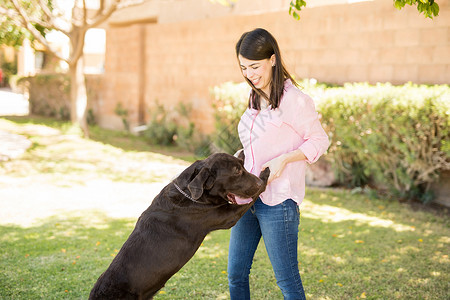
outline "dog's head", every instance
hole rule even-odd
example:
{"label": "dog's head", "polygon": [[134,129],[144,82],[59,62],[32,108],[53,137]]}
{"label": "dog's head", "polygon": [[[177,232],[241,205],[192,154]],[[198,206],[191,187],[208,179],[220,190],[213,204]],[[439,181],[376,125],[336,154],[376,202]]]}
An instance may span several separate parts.
{"label": "dog's head", "polygon": [[242,160],[231,155],[223,153],[216,153],[204,160],[197,161],[189,167],[177,178],[177,182],[187,186],[193,199],[208,202],[219,198],[234,204],[247,204],[264,191],[270,171],[267,169],[263,171],[259,177],[256,176],[246,171]]}

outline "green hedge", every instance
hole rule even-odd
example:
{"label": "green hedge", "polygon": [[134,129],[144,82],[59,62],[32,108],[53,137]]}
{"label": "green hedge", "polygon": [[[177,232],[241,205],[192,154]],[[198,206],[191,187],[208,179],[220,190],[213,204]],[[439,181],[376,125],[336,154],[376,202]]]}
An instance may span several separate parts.
{"label": "green hedge", "polygon": [[207,157],[210,153],[209,145],[210,143],[209,138],[198,131],[193,121],[192,108],[181,103],[176,106],[169,109],[160,104],[156,100],[156,105],[149,110],[150,120],[147,125],[145,130],[141,132],[141,134],[147,142],[153,145],[175,146],[192,152],[201,157]]}
{"label": "green hedge", "polygon": [[[432,86],[408,84],[397,86],[386,84],[371,85],[362,83],[349,84],[339,87],[332,87],[306,80],[299,83],[306,93],[313,97],[322,119],[322,125],[330,137],[331,143],[325,158],[330,161],[341,184],[352,187],[363,186],[369,184],[398,198],[405,199],[418,198],[425,202],[430,201],[433,196],[429,190],[431,183],[436,181],[442,171],[450,169],[450,89],[448,85],[438,85]],[[239,85],[227,83],[213,89],[217,103],[230,103],[229,97],[246,100],[249,90],[243,91],[239,96],[233,96]],[[223,109],[216,112],[217,127],[223,130],[223,124],[236,124],[245,107],[240,99],[234,110],[224,113]]]}
{"label": "green hedge", "polygon": [[18,79],[17,84],[21,89],[26,89],[29,94],[29,98],[30,112],[35,115],[54,117],[63,120],[70,120],[70,81],[67,75],[61,74],[39,74],[35,76],[25,77]]}
{"label": "green hedge", "polygon": [[238,136],[237,127],[241,116],[247,107],[250,88],[248,84],[244,82],[238,84],[230,82],[226,82],[219,86],[214,87],[210,91],[214,98],[213,104],[215,121],[215,132],[212,136],[212,139],[216,148],[221,151],[233,154],[242,147],[241,143]]}
{"label": "green hedge", "polygon": [[[30,113],[36,115],[52,117],[63,120],[70,120],[70,80],[68,74],[52,73],[50,74],[38,74],[34,76],[26,77],[16,77],[12,84],[14,89],[19,91],[28,93],[29,97]],[[100,98],[100,93],[102,89],[102,79],[101,75],[86,75],[86,83],[88,102],[88,114],[87,119],[89,124],[96,124],[95,117],[96,113],[95,109]]]}

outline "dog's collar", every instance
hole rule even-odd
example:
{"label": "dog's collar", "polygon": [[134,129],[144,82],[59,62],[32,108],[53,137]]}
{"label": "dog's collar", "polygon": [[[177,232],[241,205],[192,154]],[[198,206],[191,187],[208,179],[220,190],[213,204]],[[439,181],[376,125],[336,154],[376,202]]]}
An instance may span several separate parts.
{"label": "dog's collar", "polygon": [[190,200],[196,203],[205,204],[206,204],[206,203],[198,201],[194,199],[180,188],[174,181],[173,183],[174,185],[177,190],[184,196]]}

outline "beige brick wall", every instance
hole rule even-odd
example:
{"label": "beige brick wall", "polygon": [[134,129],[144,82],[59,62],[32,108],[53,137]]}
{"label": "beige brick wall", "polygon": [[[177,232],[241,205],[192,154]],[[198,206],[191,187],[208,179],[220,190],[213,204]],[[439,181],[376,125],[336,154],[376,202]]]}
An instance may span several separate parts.
{"label": "beige brick wall", "polygon": [[400,11],[394,8],[391,0],[378,0],[371,2],[315,7],[302,10],[300,22],[295,20],[285,11],[243,16],[233,15],[214,18],[178,22],[138,24],[121,27],[112,27],[107,30],[107,44],[105,70],[106,93],[102,102],[101,125],[107,127],[121,127],[120,119],[113,113],[118,101],[127,106],[130,112],[130,121],[134,126],[139,123],[139,101],[145,102],[144,112],[147,117],[156,100],[171,108],[181,101],[192,103],[199,127],[209,133],[214,127],[209,89],[215,85],[228,81],[242,81],[234,52],[235,43],[242,33],[257,27],[267,28],[276,37],[289,70],[298,78],[315,78],[322,82],[342,83],[351,81],[388,82],[399,84],[410,81],[418,83],[450,83],[450,0],[439,1],[441,15],[433,20],[425,19],[415,8],[407,7]]}
{"label": "beige brick wall", "polygon": [[140,46],[139,25],[133,25],[125,27],[111,27],[107,32],[105,62],[105,75],[103,96],[100,105],[98,119],[100,125],[107,128],[122,129],[123,127],[121,119],[113,112],[119,103],[129,111],[129,117],[135,125],[138,121],[139,79],[139,54]]}

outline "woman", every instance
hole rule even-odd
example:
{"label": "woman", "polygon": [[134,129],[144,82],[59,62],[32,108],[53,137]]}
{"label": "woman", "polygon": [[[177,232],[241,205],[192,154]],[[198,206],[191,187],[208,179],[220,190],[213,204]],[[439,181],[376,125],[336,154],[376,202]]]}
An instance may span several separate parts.
{"label": "woman", "polygon": [[313,163],[325,152],[329,145],[328,138],[320,123],[312,99],[300,91],[283,64],[276,40],[268,31],[260,28],[244,33],[236,44],[236,53],[243,76],[252,89],[249,99],[248,109],[244,113],[237,127],[245,156],[244,167],[251,173],[259,175],[262,170],[269,166],[271,172],[265,192],[261,194],[249,211],[245,214],[231,230],[229,251],[228,272],[229,287],[231,299],[250,299],[249,276],[254,254],[262,236],[279,286],[285,299],[306,299],[299,272],[297,254],[299,218],[299,207],[305,193],[305,174],[306,162]]}

